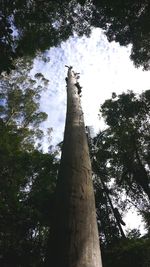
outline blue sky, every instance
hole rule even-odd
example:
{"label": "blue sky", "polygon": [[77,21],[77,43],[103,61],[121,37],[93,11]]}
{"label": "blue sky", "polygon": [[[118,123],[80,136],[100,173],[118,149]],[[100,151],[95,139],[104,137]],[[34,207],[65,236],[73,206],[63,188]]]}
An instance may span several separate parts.
{"label": "blue sky", "polygon": [[[46,56],[50,58],[50,62],[45,63],[39,58],[35,59],[32,73],[40,72],[44,74],[45,78],[49,79],[49,86],[47,91],[43,93],[41,103],[41,109],[48,114],[48,119],[44,124],[44,128],[53,127],[52,144],[56,145],[63,140],[63,134],[65,122],[66,108],[66,86],[65,79],[67,71],[64,65],[72,65],[75,71],[80,73],[80,83],[83,88],[81,101],[84,113],[85,124],[89,126],[93,126],[94,131],[96,132],[105,128],[104,122],[99,120],[98,116],[100,104],[101,104],[107,99],[111,97],[112,92],[119,94],[128,90],[128,89],[138,93],[150,88],[150,72],[146,72],[142,71],[142,68],[136,69],[130,59],[131,46],[126,47],[122,47],[116,42],[109,43],[103,32],[99,29],[93,29],[90,38],[84,37],[78,38],[77,36],[71,37],[56,48],[52,48],[45,52]],[[134,210],[131,210],[126,217],[127,228],[140,227],[141,223],[140,218],[135,215]],[[48,146],[47,142],[44,143],[44,150],[46,151]]]}
{"label": "blue sky", "polygon": [[65,120],[66,106],[66,88],[65,79],[67,71],[64,65],[72,65],[75,71],[80,73],[80,83],[83,88],[82,93],[82,105],[84,113],[85,123],[86,125],[93,126],[96,132],[104,127],[104,123],[99,121],[98,114],[100,105],[107,99],[111,97],[112,92],[121,93],[126,91],[129,89],[135,92],[139,92],[150,88],[149,83],[150,72],[145,72],[140,69],[135,68],[133,64],[129,58],[130,54],[131,46],[127,47],[122,47],[116,42],[109,43],[103,32],[99,29],[93,29],[90,39],[85,37],[79,38],[77,36],[71,37],[68,41],[64,42],[57,48],[52,48],[45,53],[50,58],[50,62],[46,63],[37,58],[34,62],[34,67],[32,73],[41,72],[50,81],[49,84],[48,90],[42,95],[41,108],[48,113],[49,117],[47,122],[45,123],[45,127],[53,127],[53,144],[56,144],[62,140]]}

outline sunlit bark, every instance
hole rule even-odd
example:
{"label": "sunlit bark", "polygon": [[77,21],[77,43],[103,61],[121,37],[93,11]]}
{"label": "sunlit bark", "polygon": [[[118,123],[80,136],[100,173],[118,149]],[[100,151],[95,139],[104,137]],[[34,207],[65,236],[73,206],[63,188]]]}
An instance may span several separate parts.
{"label": "sunlit bark", "polygon": [[52,244],[50,251],[51,259],[49,266],[56,267],[102,267],[97,226],[94,194],[91,173],[91,166],[85,129],[83,116],[78,89],[76,85],[77,81],[76,76],[71,68],[68,69],[67,90],[67,109],[66,122],[61,162],[58,179],[56,194],[56,201],[54,221],[52,232],[53,233],[51,238]]}

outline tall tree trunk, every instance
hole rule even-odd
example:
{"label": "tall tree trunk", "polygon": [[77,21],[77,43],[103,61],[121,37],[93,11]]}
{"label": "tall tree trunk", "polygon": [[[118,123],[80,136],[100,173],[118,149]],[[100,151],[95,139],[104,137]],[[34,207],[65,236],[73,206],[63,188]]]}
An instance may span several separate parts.
{"label": "tall tree trunk", "polygon": [[[116,220],[117,225],[120,231],[121,236],[124,238],[126,238],[125,234],[121,225],[121,220],[124,225],[126,224],[123,221],[120,214],[119,213],[118,209],[117,209],[114,207],[110,197],[108,189],[104,181],[103,182],[103,177],[101,178],[100,172],[99,170],[97,160],[96,162],[95,158],[93,158],[93,167],[95,172],[99,178],[100,180],[104,191],[110,205],[112,211]],[[120,216],[118,216],[119,214]]]}
{"label": "tall tree trunk", "polygon": [[92,181],[91,168],[86,134],[85,133],[85,129],[82,109],[80,103],[80,99],[77,78],[70,66],[68,70],[67,89],[67,111],[65,131],[64,138],[61,161],[56,192],[56,201],[54,221],[52,229],[52,235],[51,239],[52,245],[50,249],[51,259],[48,266],[57,267],[102,267],[97,226],[96,217],[95,201]]}
{"label": "tall tree trunk", "polygon": [[148,176],[148,174],[140,157],[136,143],[135,144],[135,153],[137,162],[138,163],[133,165],[133,174],[134,178],[138,185],[139,184],[142,188],[143,190],[147,195],[150,201],[150,180]]}
{"label": "tall tree trunk", "polygon": [[118,227],[120,231],[121,236],[124,238],[126,238],[125,234],[121,225],[121,221],[120,223],[121,220],[124,225],[125,225],[125,224],[122,219],[120,214],[117,208],[114,208],[113,204],[109,195],[108,189],[107,188],[105,184],[102,180],[101,178],[101,180],[103,187],[104,190],[110,205],[112,210],[117,223]]}

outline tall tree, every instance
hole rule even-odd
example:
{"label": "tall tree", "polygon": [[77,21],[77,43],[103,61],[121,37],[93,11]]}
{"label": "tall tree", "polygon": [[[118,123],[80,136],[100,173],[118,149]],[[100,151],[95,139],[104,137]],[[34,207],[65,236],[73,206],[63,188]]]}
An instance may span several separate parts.
{"label": "tall tree", "polygon": [[[103,133],[97,134],[99,135],[93,138],[91,136],[91,131],[90,127],[86,127],[87,133],[90,152],[91,163],[92,163],[93,178],[95,193],[96,206],[98,226],[100,237],[101,242],[101,246],[104,247],[109,246],[119,241],[122,237],[125,238],[125,235],[123,230],[122,225],[125,225],[121,217],[121,215],[118,209],[120,209],[116,203],[118,204],[114,190],[113,185],[110,186],[111,178],[108,171],[107,165],[107,161],[108,153],[105,151],[103,141]],[[115,198],[115,202],[113,201]]]}
{"label": "tall tree", "polygon": [[112,99],[108,100],[101,106],[101,113],[109,127],[106,133],[107,135],[107,144],[111,144],[109,148],[111,160],[109,159],[111,164],[111,168],[116,170],[115,176],[119,183],[123,186],[127,186],[129,191],[133,191],[135,196],[136,188],[138,192],[145,192],[150,200],[149,173],[149,118],[150,114],[149,110],[150,100],[150,91],[148,90],[137,96],[130,90],[127,94],[123,93],[117,97],[114,93],[112,96]]}
{"label": "tall tree", "polygon": [[40,100],[42,89],[45,88],[47,81],[41,74],[37,74],[34,80],[30,77],[26,63],[21,62],[16,65],[17,71],[13,71],[9,76],[5,74],[1,75],[0,88],[0,179],[0,266],[4,267],[17,266],[41,266],[44,258],[44,254],[47,240],[51,211],[47,216],[46,203],[51,202],[57,169],[55,163],[55,154],[42,154],[40,146],[37,145],[38,139],[41,143],[42,133],[40,125],[48,115],[40,110]]}
{"label": "tall tree", "polygon": [[28,146],[28,150],[31,150],[35,145],[35,139],[38,146],[39,142],[36,141],[41,141],[43,135],[43,131],[40,127],[40,123],[47,119],[47,113],[40,111],[40,104],[41,94],[46,88],[48,81],[41,73],[37,73],[33,79],[30,75],[29,72],[31,68],[31,62],[25,61],[21,59],[16,61],[16,71],[12,70],[10,74],[6,75],[4,72],[0,77],[0,117],[3,121],[6,126],[11,126],[14,130],[14,131],[22,141],[22,146]]}
{"label": "tall tree", "polygon": [[73,267],[71,266],[80,267],[100,267],[102,266],[100,253],[98,232],[96,220],[96,215],[94,194],[91,176],[91,166],[85,129],[82,109],[80,103],[80,92],[81,88],[78,82],[78,76],[70,66],[68,70],[67,87],[67,109],[66,122],[61,162],[56,190],[55,211],[50,243],[51,243],[50,250],[49,264],[47,261],[47,266],[51,266],[56,267],[60,266],[65,267]]}

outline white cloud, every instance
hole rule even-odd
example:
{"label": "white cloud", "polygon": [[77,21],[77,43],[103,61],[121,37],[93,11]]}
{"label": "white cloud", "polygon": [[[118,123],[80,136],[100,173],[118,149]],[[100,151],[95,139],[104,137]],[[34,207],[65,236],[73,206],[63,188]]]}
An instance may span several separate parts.
{"label": "white cloud", "polygon": [[142,217],[141,215],[137,215],[137,211],[133,208],[130,208],[130,209],[126,214],[123,219],[125,221],[126,225],[126,226],[123,228],[127,231],[135,228],[139,230],[140,230],[140,231],[142,235],[146,234],[146,229],[145,231],[144,225],[142,221]]}

